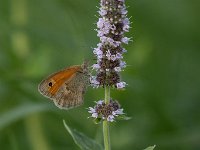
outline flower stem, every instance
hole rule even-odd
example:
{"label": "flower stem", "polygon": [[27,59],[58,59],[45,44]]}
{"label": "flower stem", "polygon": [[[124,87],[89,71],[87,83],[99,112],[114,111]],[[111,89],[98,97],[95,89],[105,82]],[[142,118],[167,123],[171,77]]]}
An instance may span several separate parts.
{"label": "flower stem", "polygon": [[105,102],[107,105],[110,101],[110,87],[109,86],[105,86]]}
{"label": "flower stem", "polygon": [[[103,130],[104,144],[104,149],[107,150],[111,150],[110,146],[110,142],[109,127],[109,122],[105,120],[104,122],[103,120]],[[111,87],[107,86],[105,88],[105,103],[108,104],[110,100],[110,88]]]}

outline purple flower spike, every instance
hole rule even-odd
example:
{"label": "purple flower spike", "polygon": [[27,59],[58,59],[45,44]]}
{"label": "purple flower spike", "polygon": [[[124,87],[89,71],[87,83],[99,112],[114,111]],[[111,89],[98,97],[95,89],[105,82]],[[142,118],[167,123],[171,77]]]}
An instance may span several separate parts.
{"label": "purple flower spike", "polygon": [[[97,48],[94,48],[93,52],[94,54],[97,58],[97,63],[96,63],[91,67],[97,72],[96,76],[92,76],[91,79],[91,85],[94,87],[101,87],[108,86],[115,87],[118,89],[124,88],[127,84],[124,82],[120,80],[120,76],[119,75],[122,70],[126,67],[126,62],[122,61],[123,57],[123,53],[127,52],[122,46],[122,44],[128,44],[130,40],[130,38],[124,36],[124,33],[129,31],[130,27],[130,22],[128,17],[127,19],[127,12],[125,4],[125,0],[101,0],[100,6],[101,4],[101,6],[98,12],[100,16],[97,23],[97,35],[100,39],[100,43],[98,45],[97,43]],[[112,116],[110,116],[108,120],[112,120]]]}

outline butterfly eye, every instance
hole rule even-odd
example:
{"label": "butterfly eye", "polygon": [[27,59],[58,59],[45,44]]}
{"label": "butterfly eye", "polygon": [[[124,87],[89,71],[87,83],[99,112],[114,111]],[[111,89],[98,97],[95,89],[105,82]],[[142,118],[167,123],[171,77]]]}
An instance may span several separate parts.
{"label": "butterfly eye", "polygon": [[52,81],[51,83],[50,81],[48,85],[51,87],[52,87],[53,83],[52,85]]}

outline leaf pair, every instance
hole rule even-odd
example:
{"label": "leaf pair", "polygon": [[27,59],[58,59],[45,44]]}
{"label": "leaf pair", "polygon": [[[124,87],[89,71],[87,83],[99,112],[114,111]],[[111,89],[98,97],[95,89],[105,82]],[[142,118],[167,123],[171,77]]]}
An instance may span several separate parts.
{"label": "leaf pair", "polygon": [[[64,119],[63,122],[65,127],[72,137],[74,141],[79,147],[82,150],[103,150],[103,146],[98,143],[92,139],[88,137],[82,133],[79,132],[73,129],[73,130],[69,128],[69,126],[65,123]],[[151,146],[143,150],[154,150],[155,146],[156,145],[152,146]]]}

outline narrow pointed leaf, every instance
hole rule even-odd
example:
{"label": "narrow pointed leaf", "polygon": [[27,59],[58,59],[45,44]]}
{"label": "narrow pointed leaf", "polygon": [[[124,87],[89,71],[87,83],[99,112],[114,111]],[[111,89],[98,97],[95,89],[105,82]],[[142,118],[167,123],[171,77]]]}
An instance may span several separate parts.
{"label": "narrow pointed leaf", "polygon": [[82,133],[77,131],[73,129],[70,129],[68,125],[66,124],[64,120],[63,121],[65,127],[72,137],[75,143],[83,150],[103,150],[103,147],[95,141],[92,139],[88,137]]}
{"label": "narrow pointed leaf", "polygon": [[125,115],[119,115],[117,118],[117,120],[125,120],[125,121],[133,119],[131,118],[133,117],[129,117]]}
{"label": "narrow pointed leaf", "polygon": [[155,144],[154,146],[150,146],[143,150],[155,150],[153,149],[157,146]]}
{"label": "narrow pointed leaf", "polygon": [[45,104],[41,104],[27,103],[28,104],[24,104],[17,106],[14,108],[1,114],[0,117],[0,130],[1,130],[7,126],[18,120],[28,116],[29,115],[33,113],[50,110],[50,106]]}

